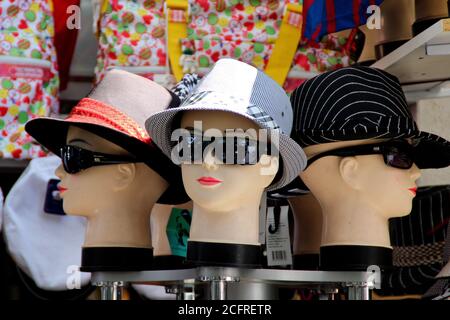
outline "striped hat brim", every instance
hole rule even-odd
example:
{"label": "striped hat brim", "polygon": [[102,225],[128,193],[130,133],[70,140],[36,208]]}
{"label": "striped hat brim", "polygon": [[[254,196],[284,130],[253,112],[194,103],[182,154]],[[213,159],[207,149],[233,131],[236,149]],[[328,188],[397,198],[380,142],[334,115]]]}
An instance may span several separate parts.
{"label": "striped hat brim", "polygon": [[[151,136],[153,140],[167,157],[171,158],[171,152],[173,145],[171,138],[172,130],[174,129],[173,124],[174,119],[179,112],[200,110],[203,111],[221,111],[231,113],[249,120],[256,124],[259,127],[265,129],[273,129],[269,126],[265,126],[264,122],[258,122],[255,118],[248,114],[231,110],[225,106],[205,107],[198,108],[194,105],[183,106],[176,108],[165,110],[155,114],[148,118],[145,125],[147,130]],[[306,166],[306,155],[300,146],[286,134],[280,133],[279,151],[283,167],[278,170],[282,170],[282,174],[280,178],[272,183],[266,190],[269,191],[281,188],[293,180]]]}

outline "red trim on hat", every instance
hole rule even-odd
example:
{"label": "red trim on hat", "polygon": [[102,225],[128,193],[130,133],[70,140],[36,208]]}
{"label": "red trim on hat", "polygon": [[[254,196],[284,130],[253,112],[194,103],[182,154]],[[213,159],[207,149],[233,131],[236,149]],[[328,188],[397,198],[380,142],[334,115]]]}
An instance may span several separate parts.
{"label": "red trim on hat", "polygon": [[110,128],[119,131],[137,139],[145,143],[150,143],[151,139],[146,131],[141,127],[134,120],[124,113],[109,105],[99,101],[89,98],[83,98],[73,109],[65,121],[87,123]]}

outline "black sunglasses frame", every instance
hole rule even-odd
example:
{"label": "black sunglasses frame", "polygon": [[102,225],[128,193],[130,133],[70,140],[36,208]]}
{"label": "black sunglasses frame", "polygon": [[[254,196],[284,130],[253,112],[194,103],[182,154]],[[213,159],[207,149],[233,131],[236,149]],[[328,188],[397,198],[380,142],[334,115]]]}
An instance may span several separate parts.
{"label": "black sunglasses frame", "polygon": [[[352,146],[345,147],[327,151],[316,155],[308,159],[308,163],[306,169],[313,163],[319,159],[325,157],[329,156],[348,157],[362,155],[368,155],[379,154],[383,155],[383,159],[386,165],[392,167],[406,170],[411,168],[415,162],[414,159],[414,147],[405,141],[388,141],[383,143],[372,144]],[[408,157],[410,161],[409,165],[403,166],[396,166],[388,157],[394,153],[402,153]]]}
{"label": "black sunglasses frame", "polygon": [[[66,145],[60,148],[60,156],[62,160],[63,166],[65,171],[70,174],[75,174],[82,171],[94,166],[111,165],[117,164],[132,163],[143,162],[139,158],[131,156],[115,155],[94,152],[89,150],[84,149],[80,147],[71,145]],[[75,156],[77,158],[75,161]]]}

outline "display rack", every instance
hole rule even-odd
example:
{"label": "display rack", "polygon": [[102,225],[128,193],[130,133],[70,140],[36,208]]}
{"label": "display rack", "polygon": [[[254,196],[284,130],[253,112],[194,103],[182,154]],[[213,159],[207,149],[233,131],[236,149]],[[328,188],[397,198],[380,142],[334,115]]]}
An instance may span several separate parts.
{"label": "display rack", "polygon": [[413,103],[419,100],[429,98],[447,97],[450,96],[450,19],[442,19],[391,53],[376,62],[372,66],[386,71],[398,77],[404,89],[408,102]]}
{"label": "display rack", "polygon": [[101,289],[102,300],[120,300],[122,288],[128,284],[144,284],[164,286],[170,290],[176,288],[173,292],[181,294],[185,286],[192,287],[198,285],[210,285],[210,300],[227,300],[227,284],[231,282],[239,282],[243,283],[254,282],[260,282],[279,287],[308,288],[332,293],[341,288],[348,288],[348,299],[353,300],[370,300],[370,289],[380,288],[381,280],[381,275],[378,269],[369,270],[365,272],[327,271],[308,271],[273,269],[252,269],[221,267],[200,267],[191,269],[131,272],[98,272],[92,273],[91,283]]}

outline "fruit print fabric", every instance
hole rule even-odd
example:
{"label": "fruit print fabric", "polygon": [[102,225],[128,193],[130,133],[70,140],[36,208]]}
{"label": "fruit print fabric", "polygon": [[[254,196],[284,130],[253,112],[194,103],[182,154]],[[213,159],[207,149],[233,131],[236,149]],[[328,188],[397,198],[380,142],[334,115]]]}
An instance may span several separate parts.
{"label": "fruit print fabric", "polygon": [[[289,3],[298,3],[302,1],[288,0],[281,1],[267,0],[218,0],[214,1],[200,0],[190,1],[191,13],[187,39],[182,39],[182,53],[189,55],[193,55],[195,63],[198,68],[208,68],[221,58],[228,57],[234,58],[250,64],[260,69],[265,69],[273,49],[275,40],[277,39],[285,6]],[[318,73],[343,67],[352,63],[346,52],[342,49],[347,39],[331,34],[324,37],[320,43],[301,43],[293,61],[291,71],[308,72]],[[287,79],[284,87],[289,93],[305,79]]]}
{"label": "fruit print fabric", "polygon": [[149,67],[165,67],[167,63],[166,40],[166,22],[164,12],[164,0],[114,0],[109,2],[100,16],[99,27],[99,48],[97,57],[96,78],[97,84],[103,77],[105,72],[109,67],[116,66]]}
{"label": "fruit print fabric", "polygon": [[[265,68],[273,49],[274,43],[278,36],[280,26],[286,4],[303,2],[298,0],[191,0],[188,28],[188,38],[182,40],[180,44],[184,56],[194,57],[180,61],[185,70],[192,70],[192,63],[202,73],[202,68],[210,68],[219,58],[230,57],[243,61],[261,69]],[[116,66],[149,67],[161,67],[163,72],[167,72],[166,23],[163,0],[115,0],[109,2],[99,21],[99,48],[96,72],[98,82],[109,67]],[[293,60],[292,70],[317,73],[349,65],[351,61],[342,49],[346,39],[330,35],[318,44],[302,43]],[[288,79],[284,88],[290,91],[301,83],[302,79]]]}
{"label": "fruit print fabric", "polygon": [[[52,13],[52,2],[48,0],[1,0],[0,5],[0,59],[0,105],[0,158],[7,158],[28,159],[46,155],[39,145],[24,131],[24,126],[27,121],[36,117],[49,115],[51,111],[58,112],[59,108],[58,94],[59,82],[57,71],[56,51],[53,44],[54,28]],[[8,71],[22,65],[27,58],[39,60],[49,65],[45,68],[37,67],[34,62],[25,62],[31,71],[42,73],[42,77],[34,75],[30,77],[22,73],[15,74]]]}
{"label": "fruit print fabric", "polygon": [[27,121],[33,118],[48,115],[48,106],[51,102],[51,98],[45,91],[42,80],[23,79],[12,79],[5,77],[0,77],[0,158],[5,158],[28,159],[47,155],[38,144],[24,131],[24,126]]}

